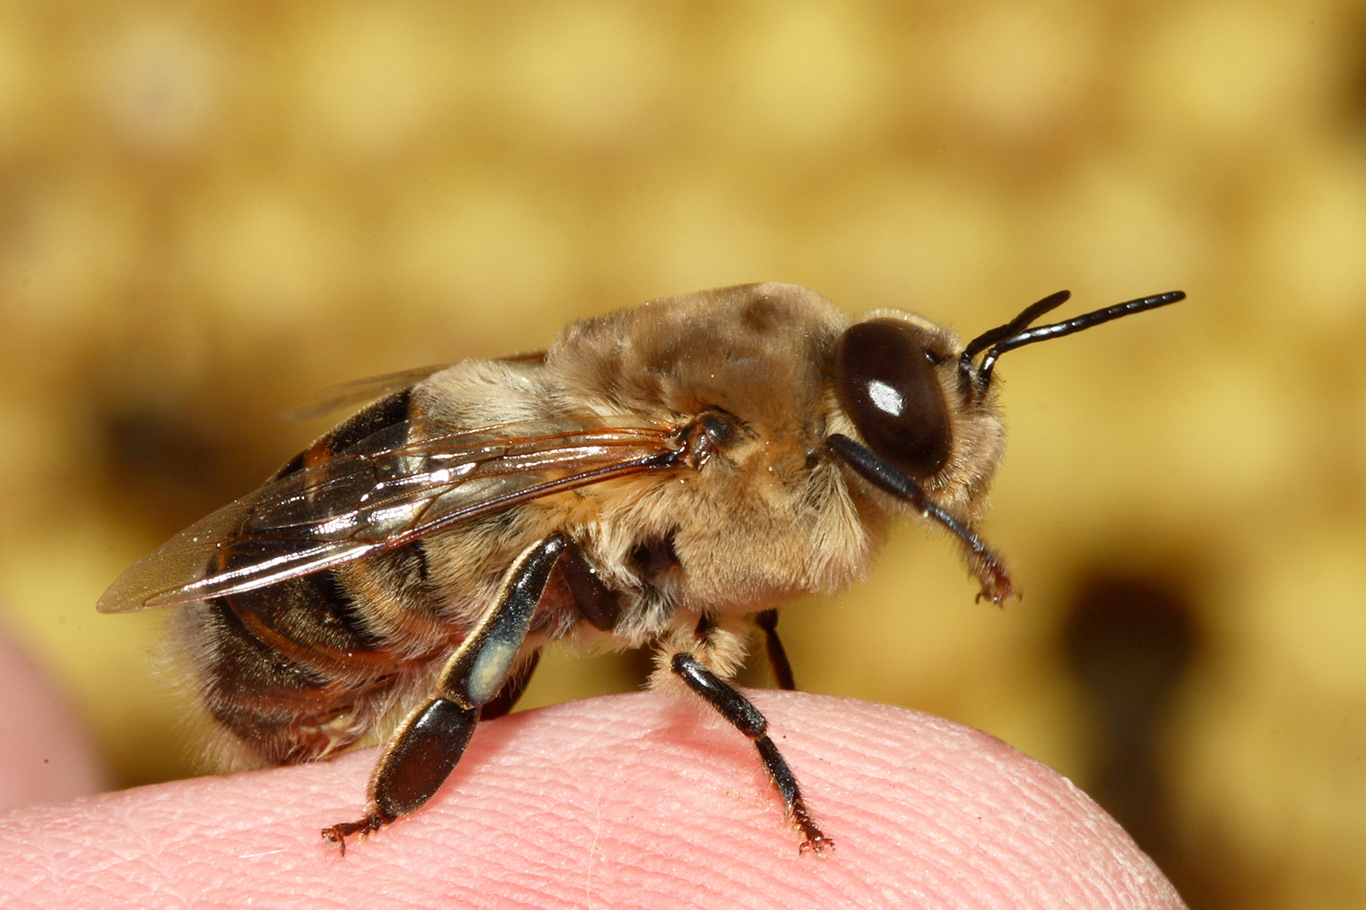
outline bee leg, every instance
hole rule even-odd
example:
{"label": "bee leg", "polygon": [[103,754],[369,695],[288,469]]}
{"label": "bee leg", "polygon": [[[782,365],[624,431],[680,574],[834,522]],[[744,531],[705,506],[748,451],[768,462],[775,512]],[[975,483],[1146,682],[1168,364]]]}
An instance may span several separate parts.
{"label": "bee leg", "polygon": [[564,554],[557,566],[569,588],[579,611],[590,624],[602,631],[610,631],[615,628],[621,612],[619,593],[608,588],[603,582],[584,554],[579,544],[571,539],[567,541]]}
{"label": "bee leg", "polygon": [[506,715],[513,709],[527,687],[539,661],[540,652],[536,651],[509,679],[493,699],[480,707],[479,721],[493,720]]}
{"label": "bee leg", "polygon": [[[576,608],[589,623],[602,631],[612,631],[620,615],[620,595],[606,586],[601,580],[576,541],[568,539],[562,556],[553,570],[561,576],[572,596]],[[539,650],[513,675],[494,699],[483,705],[480,711],[480,720],[491,720],[505,715],[511,711],[525,690],[541,656]]]}
{"label": "bee leg", "polygon": [[993,603],[1001,605],[1013,598],[1018,599],[1020,595],[1009,576],[1000,555],[988,547],[970,526],[930,499],[918,483],[869,449],[840,434],[833,434],[826,439],[827,447],[846,462],[853,470],[873,485],[894,496],[909,502],[926,518],[938,523],[958,539],[970,572],[974,574],[982,586],[977,598],[986,597]]}
{"label": "bee leg", "polygon": [[792,771],[767,733],[767,720],[759,710],[742,694],[702,665],[692,654],[681,652],[672,657],[671,669],[696,693],[708,702],[725,719],[753,741],[768,774],[783,799],[787,816],[798,828],[803,838],[802,850],[810,849],[819,855],[834,846],[833,841],[826,837],[811,817]]}
{"label": "bee leg", "polygon": [[778,688],[791,691],[796,688],[791,666],[781,641],[776,631],[777,619],[777,610],[770,609],[758,613],[755,618],[756,624],[764,633],[767,656]]}
{"label": "bee leg", "polygon": [[553,571],[570,541],[558,531],[526,550],[507,572],[498,599],[448,661],[438,681],[434,696],[408,716],[387,746],[370,782],[370,810],[363,819],[322,829],[323,838],[337,844],[345,852],[345,836],[368,834],[424,805],[447,778],[468,745],[482,707],[495,699],[507,681]]}

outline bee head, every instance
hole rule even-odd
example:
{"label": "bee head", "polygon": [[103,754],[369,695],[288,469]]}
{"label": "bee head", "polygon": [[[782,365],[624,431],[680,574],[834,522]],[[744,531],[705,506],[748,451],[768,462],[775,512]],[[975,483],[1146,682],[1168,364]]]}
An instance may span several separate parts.
{"label": "bee head", "polygon": [[944,336],[905,318],[873,318],[851,326],[841,336],[835,350],[835,389],[839,404],[875,453],[907,476],[919,480],[934,476],[945,466],[951,453],[953,433],[945,392],[937,375],[940,367],[953,361]]}
{"label": "bee head", "polygon": [[969,523],[1000,457],[1002,428],[990,393],[993,365],[1002,353],[1018,347],[1066,335],[1127,315],[1177,302],[1186,295],[1175,291],[1129,301],[1051,325],[1031,327],[1032,323],[1070,298],[1068,291],[1057,292],[1024,309],[1015,319],[979,335],[961,349],[949,333],[920,318],[904,314],[871,317],[846,329],[836,343],[833,384],[839,405],[868,445],[837,433],[827,438],[828,448],[871,484],[906,502],[959,538],[969,567],[982,584],[982,594],[998,604],[1017,595],[999,557],[980,540]]}
{"label": "bee head", "polygon": [[[1045,297],[1005,324],[984,332],[959,350],[947,332],[911,317],[875,317],[853,325],[840,336],[835,353],[835,389],[841,407],[877,455],[907,476],[920,482],[939,473],[953,456],[954,414],[962,407],[980,407],[985,402],[996,360],[1006,351],[1040,341],[1061,337],[1120,317],[1173,303],[1186,296],[1178,291],[1132,300],[1059,323],[1031,328],[1032,323],[1067,300],[1071,293],[1065,290]],[[953,368],[957,373],[957,392],[940,377]]]}

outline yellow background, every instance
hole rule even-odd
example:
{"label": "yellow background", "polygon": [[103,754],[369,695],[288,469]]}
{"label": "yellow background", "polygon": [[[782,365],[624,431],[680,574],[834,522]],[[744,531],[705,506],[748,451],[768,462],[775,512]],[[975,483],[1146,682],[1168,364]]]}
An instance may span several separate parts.
{"label": "yellow background", "polygon": [[[909,523],[893,537],[869,582],[842,598],[795,604],[781,624],[803,688],[929,709],[992,732],[1091,788],[1108,745],[1063,645],[1085,591],[1119,579],[1177,615],[1172,697],[1143,741],[1156,770],[1141,839],[1196,907],[1366,907],[1366,184],[1366,8],[1355,2],[1275,2],[783,3],[73,2],[0,2],[0,618],[61,680],[96,729],[120,781],[145,782],[189,770],[179,708],[143,666],[163,616],[96,616],[92,604],[120,570],[195,518],[249,490],[324,427],[275,419],[334,382],[407,367],[543,347],[566,320],[700,288],[771,278],[809,285],[851,311],[902,306],[974,335],[1061,286],[1076,293],[1067,314],[1178,287],[1190,301],[1002,359],[1011,436],[984,534],[1009,556],[1027,600],[1003,612],[978,604],[949,543]],[[619,660],[551,656],[526,701],[537,705],[631,685]]]}

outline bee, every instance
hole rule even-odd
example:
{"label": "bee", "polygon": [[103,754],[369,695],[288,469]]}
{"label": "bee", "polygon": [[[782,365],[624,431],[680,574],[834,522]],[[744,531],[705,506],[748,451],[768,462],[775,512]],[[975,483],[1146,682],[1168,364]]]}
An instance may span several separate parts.
{"label": "bee", "polygon": [[1000,604],[1018,595],[1001,558],[975,532],[1004,443],[992,368],[1004,352],[1184,299],[1180,291],[1138,299],[1043,327],[1032,324],[1069,298],[1057,292],[967,343],[921,316],[887,310],[853,321],[826,299],[800,286],[767,283],[703,291],[569,324],[546,351],[507,359],[472,360],[377,382],[386,393],[294,457],[258,490],[201,520],[126,571],[98,602],[102,613],[177,605],[172,627],[207,711],[237,747],[260,763],[285,764],[328,758],[406,710],[372,773],[364,817],[321,831],[344,852],[347,837],[369,835],[430,801],[458,761],[478,722],[508,712],[524,689],[544,645],[570,637],[615,647],[657,647],[652,686],[695,693],[752,741],[805,851],[830,848],[760,711],[730,682],[758,628],[780,687],[794,684],[776,629],[776,607],[800,595],[836,593],[864,574],[891,521],[910,512],[950,533],[987,600]]}

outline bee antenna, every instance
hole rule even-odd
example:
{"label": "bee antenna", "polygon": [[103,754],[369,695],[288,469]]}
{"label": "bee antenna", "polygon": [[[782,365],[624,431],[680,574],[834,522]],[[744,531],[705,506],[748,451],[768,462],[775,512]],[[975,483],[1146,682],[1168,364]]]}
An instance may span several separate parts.
{"label": "bee antenna", "polygon": [[980,387],[984,389],[989,385],[994,364],[1000,355],[1010,350],[1037,342],[1065,336],[1121,317],[1175,303],[1185,298],[1184,291],[1173,291],[1131,300],[1054,324],[1028,328],[1031,321],[1066,300],[1071,295],[1064,291],[1046,298],[1028,308],[1007,325],[991,330],[975,339],[965,348],[960,362],[966,366],[978,352],[986,351],[977,370]]}
{"label": "bee antenna", "polygon": [[964,360],[970,361],[981,351],[1006,338],[1016,335],[1025,329],[1035,320],[1070,299],[1071,294],[1070,290],[1061,290],[1043,298],[1028,307],[1008,323],[989,330],[974,338],[965,348],[962,356]]}

